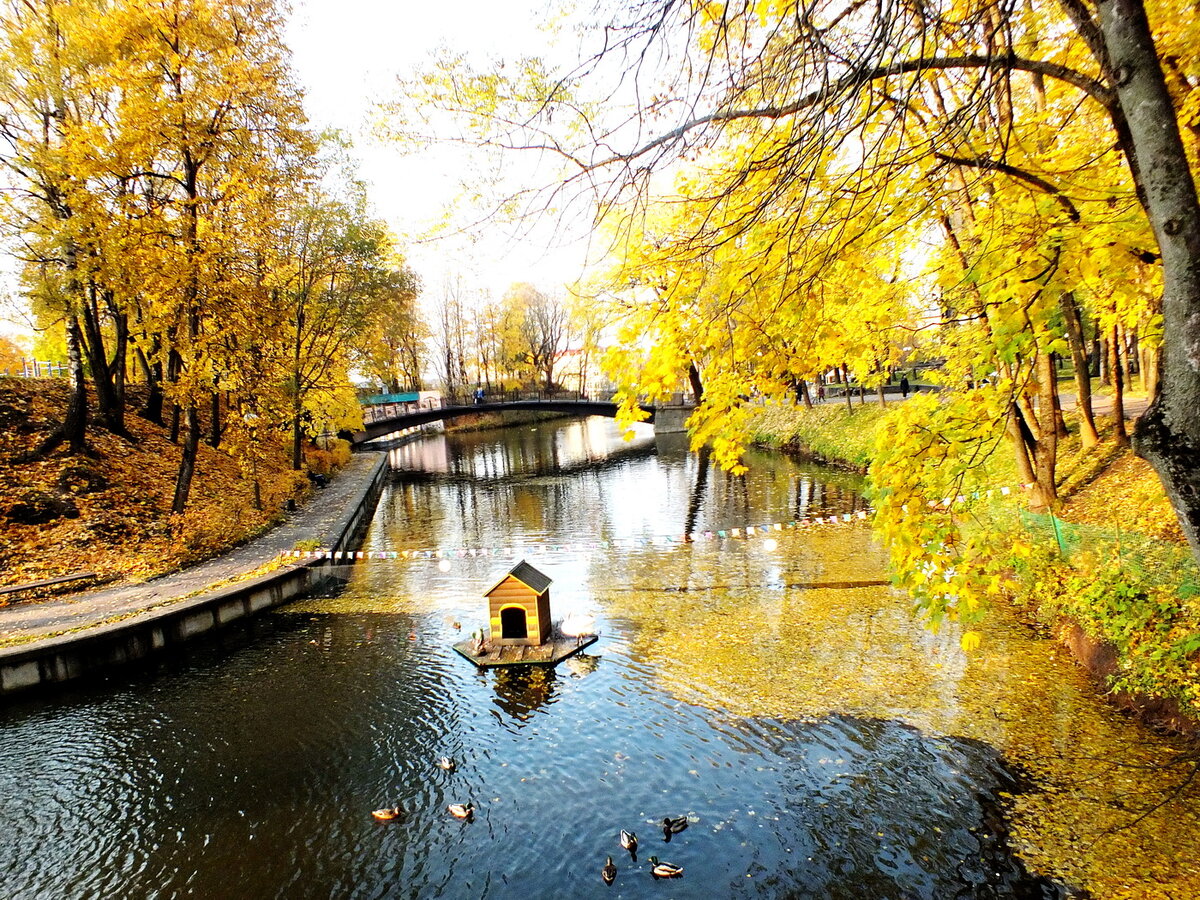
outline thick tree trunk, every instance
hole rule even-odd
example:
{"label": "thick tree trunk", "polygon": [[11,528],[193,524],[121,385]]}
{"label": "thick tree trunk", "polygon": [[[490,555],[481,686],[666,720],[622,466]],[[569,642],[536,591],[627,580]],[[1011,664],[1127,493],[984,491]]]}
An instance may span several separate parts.
{"label": "thick tree trunk", "polygon": [[1082,322],[1077,302],[1072,292],[1064,292],[1060,298],[1060,306],[1062,310],[1073,363],[1076,392],[1077,410],[1080,422],[1080,435],[1083,448],[1087,449],[1099,443],[1099,437],[1095,424],[1090,383],[1088,359],[1084,342]]}
{"label": "thick tree trunk", "polygon": [[1159,62],[1143,4],[1138,0],[1108,0],[1098,4],[1101,29],[1111,63],[1116,92],[1127,128],[1117,130],[1130,146],[1122,147],[1141,188],[1139,195],[1153,228],[1161,254],[1164,280],[1162,353],[1159,395],[1137,424],[1134,445],[1137,453],[1147,459],[1159,474],[1195,556],[1200,561],[1200,457],[1200,206],[1173,106]]}
{"label": "thick tree trunk", "polygon": [[109,362],[99,315],[95,285],[90,285],[82,302],[82,344],[92,376],[100,418],[105,428],[117,434],[125,434],[123,404],[118,396]]}
{"label": "thick tree trunk", "polygon": [[800,397],[806,409],[813,409],[813,403],[808,381],[803,379],[800,383]]}

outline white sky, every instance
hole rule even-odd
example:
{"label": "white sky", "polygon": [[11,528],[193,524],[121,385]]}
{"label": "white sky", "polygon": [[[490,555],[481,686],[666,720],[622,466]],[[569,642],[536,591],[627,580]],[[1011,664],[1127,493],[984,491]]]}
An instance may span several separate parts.
{"label": "white sky", "polygon": [[512,242],[496,228],[477,229],[471,236],[421,243],[431,224],[455,198],[458,188],[451,153],[434,149],[417,157],[406,157],[370,132],[373,105],[397,96],[396,74],[415,71],[440,47],[467,54],[478,65],[493,57],[542,54],[547,51],[547,39],[537,26],[563,10],[563,0],[442,0],[435,2],[368,0],[297,0],[287,34],[296,74],[307,93],[306,108],[314,126],[335,126],[350,135],[376,212],[401,238],[410,264],[424,278],[426,306],[440,296],[445,276],[461,274],[467,289],[483,289],[498,297],[514,282],[528,281],[551,293],[580,276],[584,249],[547,249],[547,239]]}

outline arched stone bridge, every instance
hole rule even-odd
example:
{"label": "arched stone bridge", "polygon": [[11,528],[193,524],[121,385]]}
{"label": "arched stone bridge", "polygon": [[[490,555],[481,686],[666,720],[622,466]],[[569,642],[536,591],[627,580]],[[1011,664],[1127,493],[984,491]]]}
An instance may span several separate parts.
{"label": "arched stone bridge", "polygon": [[[438,421],[483,413],[525,410],[544,412],[560,412],[582,417],[599,416],[615,418],[618,404],[609,401],[540,399],[536,400],[519,400],[448,406],[418,410],[378,419],[367,424],[363,431],[353,434],[353,444],[358,445],[412,427]],[[654,424],[657,433],[669,433],[685,431],[684,423],[694,407],[681,406],[642,407],[650,416],[644,421]]]}

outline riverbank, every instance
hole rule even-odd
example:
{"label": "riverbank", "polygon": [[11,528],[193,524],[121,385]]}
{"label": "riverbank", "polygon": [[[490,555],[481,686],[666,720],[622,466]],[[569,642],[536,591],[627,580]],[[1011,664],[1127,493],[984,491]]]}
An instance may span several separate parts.
{"label": "riverbank", "polygon": [[26,603],[0,610],[0,696],[98,673],[165,651],[316,589],[341,572],[334,563],[319,559],[291,559],[287,554],[295,547],[320,546],[334,555],[355,550],[372,515],[388,469],[385,453],[359,453],[322,493],[321,502],[312,502],[289,517],[287,522],[229,554],[158,579],[40,603]]}
{"label": "riverbank", "polygon": [[[1003,444],[981,465],[987,483],[998,490],[989,504],[972,508],[973,527],[998,529],[1011,536],[1013,552],[1004,567],[1012,574],[1003,595],[1032,626],[1063,643],[1109,692],[1112,701],[1155,725],[1190,733],[1200,730],[1200,674],[1195,663],[1200,644],[1200,578],[1159,480],[1146,462],[1108,440],[1085,452],[1072,437],[1061,447],[1057,477],[1063,506],[1055,516],[1035,516],[1026,512],[1013,460]],[[844,406],[764,407],[752,418],[751,433],[753,442],[866,471],[874,455],[876,428],[892,408],[869,403],[847,410]],[[1101,421],[1104,437],[1112,430]]]}
{"label": "riverbank", "polygon": [[181,448],[170,440],[169,428],[143,419],[131,410],[126,417],[128,440],[97,427],[88,429],[86,453],[70,457],[62,447],[34,463],[20,461],[56,426],[67,402],[67,384],[59,380],[0,377],[0,554],[0,587],[91,572],[91,579],[0,597],[0,604],[50,598],[106,584],[138,583],[227,552],[282,521],[288,506],[303,503],[313,489],[304,473],[292,472],[284,443],[265,445],[252,473],[231,454],[202,441],[187,511],[181,516],[170,512]]}

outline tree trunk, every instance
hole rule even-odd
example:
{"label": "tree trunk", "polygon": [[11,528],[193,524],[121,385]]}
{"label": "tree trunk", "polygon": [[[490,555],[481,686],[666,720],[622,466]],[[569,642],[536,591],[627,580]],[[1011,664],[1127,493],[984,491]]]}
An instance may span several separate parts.
{"label": "tree trunk", "polygon": [[184,415],[184,442],[172,506],[172,513],[183,514],[190,492],[190,486],[194,475],[200,440],[200,430],[199,419],[195,404],[190,403]]}
{"label": "tree trunk", "polygon": [[30,462],[43,458],[63,443],[67,441],[69,453],[75,455],[85,451],[85,439],[88,416],[88,405],[83,361],[81,329],[77,317],[69,316],[66,323],[66,336],[70,397],[64,421],[58,426],[34,449],[18,458],[20,462]]}
{"label": "tree trunk", "polygon": [[1113,377],[1113,399],[1114,433],[1117,446],[1128,446],[1131,442],[1125,425],[1124,404],[1124,387],[1123,368],[1119,361],[1120,357],[1119,347],[1120,341],[1119,328],[1114,324],[1110,339],[1110,357],[1113,361],[1112,371]]}
{"label": "tree trunk", "polygon": [[109,364],[99,317],[96,293],[97,289],[94,284],[89,286],[81,303],[83,308],[82,323],[82,344],[91,372],[101,420],[107,429],[118,434],[124,434],[123,405],[118,398]]}
{"label": "tree trunk", "polygon": [[813,404],[809,384],[807,380],[801,380],[800,385],[800,397],[806,409],[813,409]]}
{"label": "tree trunk", "polygon": [[109,363],[109,368],[112,374],[117,406],[121,416],[120,425],[124,431],[124,414],[126,402],[126,383],[129,334],[128,318],[126,314],[116,309],[114,303],[109,300],[110,314],[114,322],[115,344],[112,358]]}
{"label": "tree trunk", "polygon": [[135,355],[142,369],[147,385],[147,398],[143,407],[139,410],[138,415],[142,418],[163,426],[163,409],[164,397],[162,387],[162,364],[157,361],[151,364],[144,353],[139,347],[135,347]]}
{"label": "tree trunk", "polygon": [[1050,509],[1057,503],[1056,472],[1057,450],[1059,433],[1058,422],[1061,418],[1061,412],[1058,406],[1056,380],[1053,361],[1049,353],[1039,353],[1037,360],[1039,387],[1040,435],[1034,446],[1034,470],[1036,486],[1031,504],[1035,510]]}
{"label": "tree trunk", "polygon": [[1146,389],[1148,403],[1153,404],[1158,395],[1160,371],[1160,352],[1158,348],[1150,346],[1143,342],[1143,383]]}
{"label": "tree trunk", "polygon": [[221,418],[220,395],[218,391],[212,390],[210,398],[210,419],[209,444],[215,449],[219,447],[222,433]]}
{"label": "tree trunk", "polygon": [[702,401],[704,392],[703,383],[698,369],[694,362],[689,362],[688,371],[688,379],[697,404]]}
{"label": "tree trunk", "polygon": [[293,406],[291,444],[292,442],[292,469],[299,472],[303,466],[303,427],[302,420],[303,410],[301,405],[297,401]]}
{"label": "tree trunk", "polygon": [[1047,367],[1050,380],[1050,400],[1052,405],[1054,429],[1059,439],[1063,439],[1069,436],[1069,430],[1064,418],[1058,386],[1058,360],[1055,354],[1051,354],[1051,364]]}
{"label": "tree trunk", "polygon": [[1112,381],[1111,376],[1112,366],[1111,343],[1104,331],[1100,331],[1099,334],[1103,335],[1100,339],[1100,352],[1099,375],[1100,382],[1102,386],[1110,386]]}
{"label": "tree trunk", "polygon": [[1135,452],[1147,459],[1159,474],[1196,559],[1200,560],[1200,434],[1200,265],[1200,206],[1174,109],[1159,62],[1143,4],[1137,0],[1110,0],[1099,4],[1100,26],[1113,67],[1119,106],[1126,119],[1125,155],[1140,185],[1139,198],[1146,210],[1160,249],[1164,276],[1162,353],[1159,394],[1136,425]]}
{"label": "tree trunk", "polygon": [[1006,429],[1014,450],[1018,473],[1022,484],[1036,483],[1036,478],[1030,454],[1030,449],[1034,442],[1032,434],[1027,427],[1023,414],[1017,404],[1013,403],[1010,408]]}
{"label": "tree trunk", "polygon": [[1088,359],[1083,336],[1082,322],[1077,302],[1072,292],[1064,292],[1060,298],[1060,306],[1062,310],[1073,363],[1076,392],[1077,410],[1080,421],[1080,435],[1083,448],[1087,449],[1099,443],[1099,437],[1095,424],[1090,382]]}

